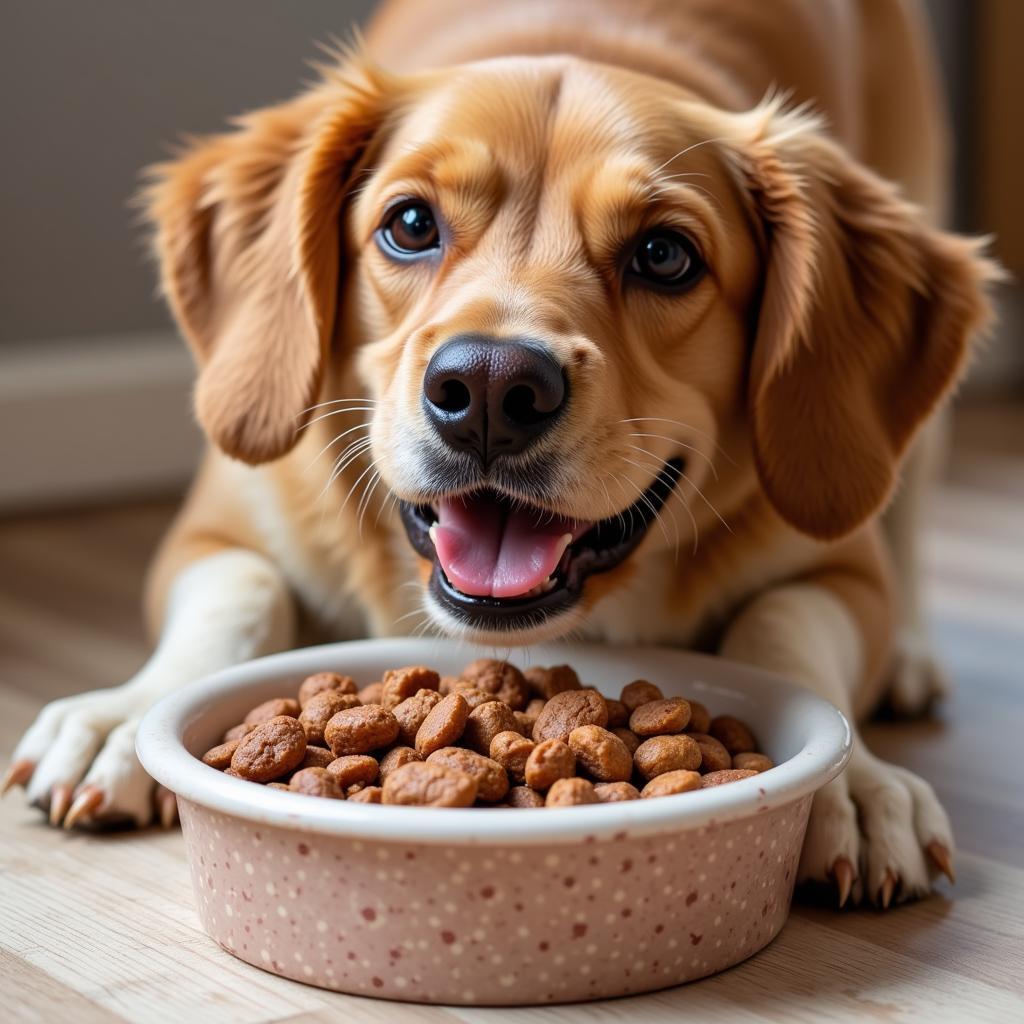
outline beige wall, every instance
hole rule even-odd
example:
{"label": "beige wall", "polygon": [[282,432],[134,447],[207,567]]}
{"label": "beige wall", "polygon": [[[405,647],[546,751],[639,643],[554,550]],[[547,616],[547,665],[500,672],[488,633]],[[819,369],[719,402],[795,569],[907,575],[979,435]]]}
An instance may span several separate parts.
{"label": "beige wall", "polygon": [[139,168],[162,157],[180,133],[216,130],[226,116],[291,95],[310,73],[303,61],[316,55],[315,42],[346,35],[373,5],[369,0],[4,0],[0,27],[0,343],[86,335],[130,333],[168,325],[166,314],[153,296],[153,273],[146,263],[128,200],[136,187]]}

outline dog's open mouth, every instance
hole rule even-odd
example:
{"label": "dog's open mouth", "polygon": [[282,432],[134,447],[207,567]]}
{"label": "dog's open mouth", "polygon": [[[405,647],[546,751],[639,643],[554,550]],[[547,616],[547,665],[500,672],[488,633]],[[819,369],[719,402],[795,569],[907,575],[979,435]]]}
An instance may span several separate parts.
{"label": "dog's open mouth", "polygon": [[618,567],[639,544],[682,475],[682,460],[674,459],[666,462],[654,481],[634,504],[614,516],[595,522],[568,519],[512,499],[496,491],[484,489],[422,505],[402,503],[401,514],[412,546],[421,556],[435,563],[430,585],[432,596],[444,607],[475,626],[505,631],[533,624],[569,607],[579,599],[586,577]]}

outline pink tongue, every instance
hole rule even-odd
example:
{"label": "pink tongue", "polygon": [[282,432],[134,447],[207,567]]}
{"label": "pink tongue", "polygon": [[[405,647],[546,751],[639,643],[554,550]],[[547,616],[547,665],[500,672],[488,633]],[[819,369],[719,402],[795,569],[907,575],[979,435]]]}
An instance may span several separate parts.
{"label": "pink tongue", "polygon": [[485,494],[442,501],[438,509],[438,524],[432,532],[438,559],[450,583],[466,595],[505,598],[519,597],[545,581],[555,570],[567,545],[566,537],[575,540],[591,526],[533,510],[512,509]]}

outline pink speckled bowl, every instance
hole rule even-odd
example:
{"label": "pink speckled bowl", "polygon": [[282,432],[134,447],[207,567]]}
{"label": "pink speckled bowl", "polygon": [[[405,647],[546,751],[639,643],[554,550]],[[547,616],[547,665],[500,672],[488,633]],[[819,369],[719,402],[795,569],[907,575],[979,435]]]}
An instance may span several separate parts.
{"label": "pink speckled bowl", "polygon": [[330,801],[267,789],[223,775],[195,759],[257,702],[293,692],[303,676],[334,669],[368,683],[388,667],[424,663],[448,674],[489,651],[432,640],[395,639],[338,644],[277,655],[224,671],[159,702],[142,721],[136,746],[149,774],[177,794],[199,912],[206,930],[225,950],[262,969],[303,982],[357,994],[429,1003],[515,1005],[596,999],[654,990],[707,976],[739,962],[771,942],[787,918],[812,793],[839,773],[850,753],[850,730],[832,705],[770,674],[716,659],[671,650],[562,646],[530,649],[531,664],[572,663],[583,679],[610,695],[638,676],[654,681],[668,694],[699,698],[715,714],[732,713],[749,722],[778,766],[761,777],[668,798],[547,810],[406,808]]}

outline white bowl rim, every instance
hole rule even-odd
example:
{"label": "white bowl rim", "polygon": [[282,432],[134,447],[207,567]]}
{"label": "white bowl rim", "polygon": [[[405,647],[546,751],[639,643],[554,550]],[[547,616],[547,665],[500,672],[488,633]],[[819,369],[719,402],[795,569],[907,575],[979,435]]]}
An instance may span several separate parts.
{"label": "white bowl rim", "polygon": [[[229,816],[303,832],[379,841],[515,846],[606,839],[625,833],[632,836],[685,831],[741,818],[791,803],[815,791],[839,774],[849,759],[853,739],[847,719],[831,703],[775,674],[716,657],[661,647],[627,648],[639,664],[646,655],[671,656],[681,668],[739,690],[748,679],[768,701],[784,699],[806,724],[808,738],[800,751],[762,776],[672,797],[572,807],[564,810],[487,808],[445,809],[351,803],[277,791],[228,776],[207,766],[185,748],[182,739],[186,727],[205,708],[236,691],[282,675],[303,676],[360,658],[377,659],[386,648],[389,665],[428,663],[438,655],[438,639],[387,638],[322,645],[272,655],[226,669],[187,685],[159,701],[144,715],[137,732],[136,749],[144,768],[156,781],[184,799]],[[600,652],[601,645],[569,644],[538,649],[566,661]],[[462,644],[460,654],[473,650]]]}

